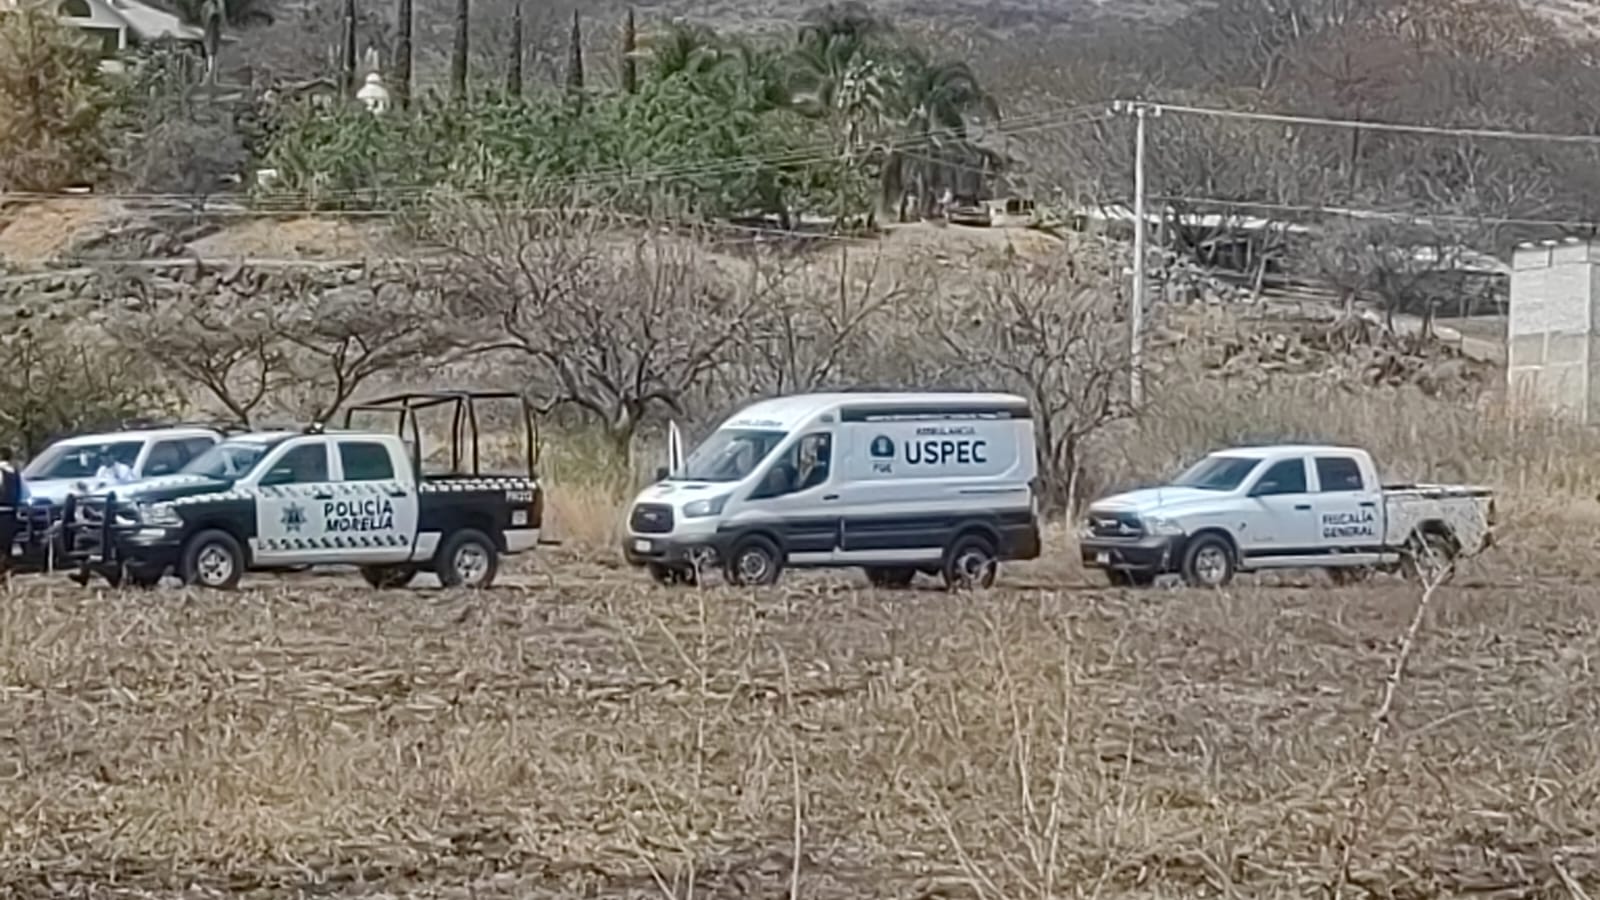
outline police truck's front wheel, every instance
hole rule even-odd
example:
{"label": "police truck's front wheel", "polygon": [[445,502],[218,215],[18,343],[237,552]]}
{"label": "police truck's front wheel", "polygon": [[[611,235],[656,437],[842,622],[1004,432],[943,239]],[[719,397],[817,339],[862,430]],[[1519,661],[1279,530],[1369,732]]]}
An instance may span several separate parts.
{"label": "police truck's front wheel", "polygon": [[498,551],[493,541],[487,535],[475,530],[467,529],[450,534],[440,547],[436,559],[436,573],[443,586],[485,589],[492,585],[497,573],[498,563]]}
{"label": "police truck's front wheel", "polygon": [[231,590],[236,589],[245,570],[245,559],[242,546],[230,533],[219,530],[207,530],[197,534],[186,543],[181,557],[179,575],[185,585],[195,585],[218,590]]}
{"label": "police truck's front wheel", "polygon": [[737,542],[730,553],[724,567],[724,576],[730,584],[741,586],[767,586],[777,582],[782,571],[783,559],[778,547],[770,540],[757,534]]}

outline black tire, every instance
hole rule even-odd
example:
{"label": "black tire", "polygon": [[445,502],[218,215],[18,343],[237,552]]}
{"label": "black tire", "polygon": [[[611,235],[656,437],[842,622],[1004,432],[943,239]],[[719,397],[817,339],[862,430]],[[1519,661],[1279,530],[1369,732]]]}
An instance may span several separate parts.
{"label": "black tire", "polygon": [[731,584],[741,586],[770,586],[778,581],[783,568],[783,556],[777,545],[767,538],[759,535],[753,535],[736,542],[724,564],[724,577]]}
{"label": "black tire", "polygon": [[185,585],[195,585],[217,590],[235,590],[246,569],[245,554],[239,541],[226,531],[213,529],[200,532],[190,538],[185,544],[180,558],[179,577]]}
{"label": "black tire", "polygon": [[125,575],[125,582],[133,587],[144,590],[149,590],[158,587],[165,574],[165,568],[127,568]]}
{"label": "black tire", "polygon": [[474,589],[485,589],[491,587],[497,574],[499,552],[494,542],[488,535],[474,529],[464,529],[448,534],[435,554],[434,566],[435,572],[444,587],[464,587]]}
{"label": "black tire", "polygon": [[1115,587],[1141,588],[1153,585],[1158,574],[1153,571],[1115,569],[1106,569],[1104,572],[1109,583]]}
{"label": "black tire", "polygon": [[656,584],[669,587],[694,586],[699,582],[696,570],[689,566],[674,566],[657,563],[650,563],[646,567],[652,579]]}
{"label": "black tire", "polygon": [[870,584],[877,588],[890,589],[901,589],[908,588],[912,583],[917,573],[917,569],[904,567],[869,567],[864,570]]}
{"label": "black tire", "polygon": [[946,553],[941,574],[948,590],[986,589],[992,586],[997,578],[998,562],[994,545],[987,537],[979,534],[967,534],[959,537],[950,546]]}
{"label": "black tire", "polygon": [[1405,546],[1402,559],[1402,573],[1406,579],[1422,583],[1447,584],[1456,575],[1459,547],[1453,536],[1437,531],[1430,530],[1412,533]]}
{"label": "black tire", "polygon": [[359,569],[364,580],[374,589],[400,589],[410,585],[418,573],[416,566],[402,564],[398,565],[364,566]]}
{"label": "black tire", "polygon": [[1236,570],[1235,554],[1229,541],[1217,534],[1202,534],[1189,542],[1183,556],[1182,575],[1186,583],[1192,587],[1219,589],[1226,587],[1234,577]]}

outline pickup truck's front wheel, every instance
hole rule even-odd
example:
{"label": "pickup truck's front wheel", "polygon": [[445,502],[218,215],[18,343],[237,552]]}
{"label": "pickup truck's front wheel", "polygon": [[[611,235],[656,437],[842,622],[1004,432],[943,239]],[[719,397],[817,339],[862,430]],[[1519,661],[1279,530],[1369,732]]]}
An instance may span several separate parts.
{"label": "pickup truck's front wheel", "polygon": [[207,530],[194,535],[185,545],[180,561],[179,575],[185,585],[195,585],[218,590],[233,590],[238,586],[246,566],[244,553],[239,541],[227,532],[220,530]]}
{"label": "pickup truck's front wheel", "polygon": [[1201,534],[1189,542],[1183,557],[1182,574],[1186,583],[1193,587],[1220,589],[1230,583],[1235,573],[1236,566],[1232,547],[1226,539],[1217,534]]}
{"label": "pickup truck's front wheel", "polygon": [[467,529],[449,535],[440,547],[435,561],[435,571],[443,586],[482,589],[492,586],[498,567],[498,551],[492,539],[477,530]]}

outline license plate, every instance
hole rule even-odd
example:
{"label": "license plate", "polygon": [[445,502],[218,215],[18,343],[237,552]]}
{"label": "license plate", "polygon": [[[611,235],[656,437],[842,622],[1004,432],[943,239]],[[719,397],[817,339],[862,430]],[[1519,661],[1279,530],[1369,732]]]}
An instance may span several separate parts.
{"label": "license plate", "polygon": [[526,527],[528,519],[528,514],[526,510],[517,510],[512,512],[511,523],[513,527]]}
{"label": "license plate", "polygon": [[1110,554],[1107,552],[1101,552],[1096,554],[1095,561],[1097,565],[1109,565],[1110,561]]}
{"label": "license plate", "polygon": [[647,553],[651,551],[652,547],[650,540],[635,540],[633,544],[634,549],[636,552]]}

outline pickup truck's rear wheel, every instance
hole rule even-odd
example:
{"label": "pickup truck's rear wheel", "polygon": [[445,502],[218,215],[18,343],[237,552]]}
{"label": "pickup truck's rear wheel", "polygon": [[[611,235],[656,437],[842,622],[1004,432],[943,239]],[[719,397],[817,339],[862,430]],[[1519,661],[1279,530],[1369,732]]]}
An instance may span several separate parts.
{"label": "pickup truck's rear wheel", "polygon": [[417,574],[417,567],[410,565],[389,565],[385,566],[363,566],[360,570],[363,579],[371,586],[378,589],[397,589],[406,587],[412,582]]}
{"label": "pickup truck's rear wheel", "polygon": [[1459,547],[1451,535],[1431,530],[1414,532],[1407,541],[1402,555],[1402,573],[1407,579],[1429,584],[1444,584],[1452,580],[1456,572]]}
{"label": "pickup truck's rear wheel", "polygon": [[185,545],[180,559],[179,576],[185,585],[195,585],[218,590],[232,590],[237,588],[246,566],[244,553],[239,541],[227,532],[213,529],[197,533]]}
{"label": "pickup truck's rear wheel", "polygon": [[1183,557],[1182,574],[1186,583],[1191,586],[1217,589],[1225,587],[1231,582],[1236,570],[1233,548],[1225,538],[1215,534],[1202,534],[1189,542]]}
{"label": "pickup truck's rear wheel", "polygon": [[444,587],[490,588],[496,576],[498,565],[498,549],[488,536],[477,530],[467,529],[449,534],[436,554],[435,571]]}

